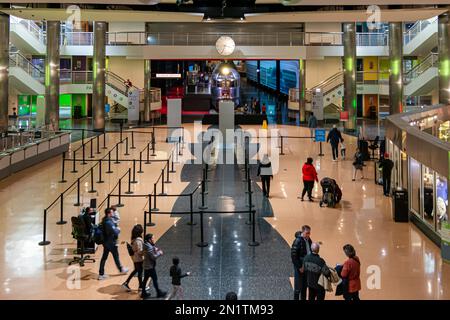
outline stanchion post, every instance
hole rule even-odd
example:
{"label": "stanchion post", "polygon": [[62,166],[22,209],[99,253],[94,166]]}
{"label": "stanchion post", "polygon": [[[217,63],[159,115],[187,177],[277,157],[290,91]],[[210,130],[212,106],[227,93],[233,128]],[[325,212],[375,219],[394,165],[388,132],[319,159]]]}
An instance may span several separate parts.
{"label": "stanchion post", "polygon": [[123,128],[123,124],[121,121],[119,125],[120,127],[120,142],[118,143],[122,143],[123,139],[122,138]]}
{"label": "stanchion post", "polygon": [[181,156],[182,156],[182,148],[180,146],[182,142],[181,142],[182,140],[181,139],[183,138],[179,137],[178,148],[178,155]]}
{"label": "stanchion post", "polygon": [[147,155],[146,159],[147,158],[145,163],[148,164],[150,164],[151,163],[149,158],[150,154],[150,141],[147,145],[146,152],[147,150]]}
{"label": "stanchion post", "polygon": [[152,207],[151,211],[158,211],[160,210],[156,207],[157,197],[157,184],[155,183],[154,182],[153,198],[153,209]]}
{"label": "stanchion post", "polygon": [[119,207],[123,207],[125,205],[121,203],[121,192],[122,178],[119,179],[118,192],[118,204],[115,206]]}
{"label": "stanchion post", "polygon": [[91,138],[90,143],[90,154],[89,158],[91,159],[94,158],[93,151],[93,142],[94,138]]}
{"label": "stanchion post", "polygon": [[85,144],[83,144],[82,147],[82,164],[84,165],[88,163],[85,161]]}
{"label": "stanchion post", "polygon": [[166,196],[165,189],[165,180],[164,182],[165,174],[165,170],[163,167],[161,175],[161,191],[160,195],[164,196],[165,194]]}
{"label": "stanchion post", "polygon": [[[165,183],[171,183],[169,175],[170,173],[170,157],[166,162],[166,166],[167,180],[166,179]],[[164,177],[163,178],[164,180]]]}
{"label": "stanchion post", "polygon": [[319,156],[324,156],[322,149],[322,143],[320,140],[319,145],[320,152],[319,150]]}
{"label": "stanchion post", "polygon": [[284,155],[284,137],[280,134],[281,143],[280,148],[280,155]]}
{"label": "stanchion post", "polygon": [[201,189],[202,189],[201,192],[201,206],[198,208],[202,210],[207,209],[207,207],[205,203],[205,180],[202,180]]}
{"label": "stanchion post", "polygon": [[142,152],[141,150],[139,157],[139,169],[138,173],[144,173],[144,171],[142,169]]}
{"label": "stanchion post", "polygon": [[73,205],[75,206],[79,206],[81,205],[80,200],[80,178],[78,178],[77,181],[77,202]]}
{"label": "stanchion post", "polygon": [[172,149],[171,162],[171,168],[170,172],[173,173],[177,172],[174,170],[174,153]]}
{"label": "stanchion post", "polygon": [[64,221],[64,195],[62,192],[60,195],[60,220],[55,224],[59,225],[63,225],[67,223],[68,222]]}
{"label": "stanchion post", "polygon": [[109,173],[113,173],[113,171],[111,169],[111,151],[109,151],[108,154],[108,171],[105,173],[111,174]]}
{"label": "stanchion post", "polygon": [[249,209],[251,210],[252,218],[252,241],[251,241],[247,244],[250,246],[259,246],[259,242],[255,240],[256,236],[256,223],[255,214],[256,212],[257,211]]}
{"label": "stanchion post", "polygon": [[145,225],[148,226],[155,226],[156,224],[152,222],[152,215],[151,213],[152,209],[151,194],[147,195],[149,196],[149,205],[148,210],[149,218],[149,222]]}
{"label": "stanchion post", "polygon": [[130,182],[134,184],[137,183],[136,178],[136,159],[133,159],[133,166],[132,164],[133,172],[133,180]]}
{"label": "stanchion post", "polygon": [[107,149],[106,144],[106,132],[103,132],[103,149]]}
{"label": "stanchion post", "polygon": [[110,194],[108,194],[107,199],[107,208],[110,208]]}
{"label": "stanchion post", "polygon": [[117,143],[115,147],[116,149],[116,159],[115,164],[119,164],[120,163],[119,160],[119,148]]}
{"label": "stanchion post", "polygon": [[91,193],[95,193],[97,191],[94,188],[94,172],[93,167],[91,167],[90,172],[90,181],[91,189],[87,192]]}
{"label": "stanchion post", "polygon": [[100,135],[97,135],[96,138],[96,142],[97,142],[96,144],[97,148],[96,153],[99,154],[100,154]]}
{"label": "stanchion post", "polygon": [[249,220],[247,221],[246,222],[247,225],[251,225],[252,223],[252,218],[251,211],[254,205],[252,203],[252,196],[251,185],[251,181],[249,178],[248,183],[248,191],[247,191],[249,198],[248,197],[249,204],[248,202],[247,207],[249,207]]}
{"label": "stanchion post", "polygon": [[136,149],[134,142],[134,131],[131,131],[131,149]]}
{"label": "stanchion post", "polygon": [[200,242],[198,243],[197,244],[198,247],[207,247],[208,245],[208,243],[204,241],[204,236],[203,215],[203,211],[200,211]]}
{"label": "stanchion post", "polygon": [[39,243],[40,246],[44,246],[50,244],[50,241],[47,241],[46,238],[47,220],[47,211],[45,208],[44,212],[43,229],[43,240],[40,242]]}
{"label": "stanchion post", "polygon": [[82,145],[84,145],[85,133],[85,129],[82,129]]}
{"label": "stanchion post", "polygon": [[76,153],[74,150],[73,155],[73,167],[71,173],[77,173],[78,171],[76,169]]}
{"label": "stanchion post", "polygon": [[131,170],[129,167],[128,172],[128,191],[124,193],[127,194],[131,194],[134,192],[132,191],[131,190],[131,182],[132,184],[131,177]]}
{"label": "stanchion post", "polygon": [[153,130],[151,137],[152,153],[151,157],[152,156],[156,156],[155,149],[155,142],[156,144],[155,138],[154,127]]}
{"label": "stanchion post", "polygon": [[128,156],[129,154],[129,148],[128,137],[125,138],[126,151],[124,155]]}
{"label": "stanchion post", "polygon": [[190,225],[192,226],[196,224],[193,220],[193,196],[192,192],[189,196],[190,204],[190,221],[186,223],[188,224],[186,225]]}
{"label": "stanchion post", "polygon": [[65,165],[66,153],[65,150],[62,154],[62,158],[61,175],[61,180],[58,182],[63,183],[67,182],[67,180],[65,180]]}
{"label": "stanchion post", "polygon": [[102,179],[102,161],[104,160],[100,159],[99,161],[98,172],[98,179],[97,183],[104,183],[104,181]]}

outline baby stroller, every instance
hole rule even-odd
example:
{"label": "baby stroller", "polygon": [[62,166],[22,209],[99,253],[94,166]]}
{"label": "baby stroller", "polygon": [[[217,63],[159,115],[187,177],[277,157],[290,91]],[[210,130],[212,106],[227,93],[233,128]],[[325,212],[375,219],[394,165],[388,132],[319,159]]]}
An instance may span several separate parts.
{"label": "baby stroller", "polygon": [[322,192],[323,192],[322,198],[319,203],[319,204],[321,208],[323,204],[326,204],[328,208],[329,207],[335,207],[336,204],[341,200],[342,194],[341,190],[340,189],[335,180],[331,178],[325,177],[320,182],[322,188]]}

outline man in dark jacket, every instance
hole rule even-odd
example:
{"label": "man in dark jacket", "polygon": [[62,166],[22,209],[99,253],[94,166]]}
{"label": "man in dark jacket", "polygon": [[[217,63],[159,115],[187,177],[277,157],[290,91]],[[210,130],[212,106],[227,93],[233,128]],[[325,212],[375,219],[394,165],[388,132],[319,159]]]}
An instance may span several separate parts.
{"label": "man in dark jacket", "polygon": [[385,153],[383,158],[380,162],[379,166],[382,170],[383,190],[385,196],[389,196],[390,192],[391,180],[391,173],[394,166],[394,165],[393,161],[389,159],[389,154]]}
{"label": "man in dark jacket", "polygon": [[329,132],[327,138],[327,142],[330,142],[332,149],[332,151],[333,161],[337,161],[338,157],[338,150],[339,142],[343,142],[344,141],[342,137],[341,132],[337,129],[336,125],[333,125],[333,129]]}
{"label": "man in dark jacket", "polygon": [[311,253],[306,256],[303,260],[303,265],[302,269],[306,274],[306,278],[308,290],[309,291],[308,300],[325,300],[325,288],[324,288],[318,284],[319,279],[322,274],[327,277],[330,276],[330,271],[325,262],[319,255],[320,245],[317,243],[312,243],[311,248]]}
{"label": "man in dark jacket", "polygon": [[115,263],[120,273],[125,274],[128,272],[128,269],[123,267],[120,262],[117,244],[117,241],[120,231],[116,226],[112,219],[113,211],[110,207],[105,210],[105,216],[102,221],[104,242],[103,243],[104,248],[103,253],[100,264],[98,280],[102,280],[107,277],[104,273],[105,264],[110,252],[112,253]]}
{"label": "man in dark jacket", "polygon": [[310,115],[308,122],[308,126],[310,130],[310,133],[311,139],[314,139],[315,130],[318,126],[318,121],[314,114],[315,113],[311,113],[311,117]]}
{"label": "man in dark jacket", "polygon": [[159,257],[163,255],[163,251],[156,247],[155,244],[154,239],[152,234],[146,234],[145,238],[144,247],[144,261],[143,265],[144,271],[144,277],[142,285],[143,287],[141,297],[146,299],[149,295],[145,289],[148,281],[151,278],[155,289],[157,293],[157,298],[165,297],[167,293],[159,289],[157,274],[156,271],[156,261]]}
{"label": "man in dark jacket", "polygon": [[305,274],[301,272],[304,257],[311,252],[312,241],[310,238],[311,228],[307,225],[303,225],[301,231],[296,232],[294,241],[291,248],[291,258],[294,265],[294,300],[306,300],[306,292],[307,286]]}

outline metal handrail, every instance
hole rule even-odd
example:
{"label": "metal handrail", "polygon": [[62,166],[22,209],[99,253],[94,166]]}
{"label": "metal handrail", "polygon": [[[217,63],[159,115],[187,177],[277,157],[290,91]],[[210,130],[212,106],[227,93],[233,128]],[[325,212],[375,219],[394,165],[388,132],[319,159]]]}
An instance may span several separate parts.
{"label": "metal handrail", "polygon": [[425,59],[409,71],[404,75],[404,83],[408,83],[419,76],[431,67],[435,67],[438,65],[439,57],[437,53],[432,52],[424,58]]}
{"label": "metal handrail", "polygon": [[14,16],[10,16],[10,22],[13,24],[20,24],[27,28],[28,31],[37,39],[42,43],[44,44],[46,40],[46,34],[44,30],[33,21],[31,20],[22,19]]}
{"label": "metal handrail", "polygon": [[435,18],[424,20],[420,20],[416,22],[413,26],[404,32],[404,45],[408,44],[412,39],[413,39],[422,31],[427,27],[437,22],[438,21],[438,17],[433,17]]}
{"label": "metal handrail", "polygon": [[44,82],[45,74],[41,69],[36,66],[32,64],[33,63],[21,54],[22,53],[16,52],[12,52],[9,56],[9,63],[10,67],[18,67],[25,71],[28,74],[42,83]]}

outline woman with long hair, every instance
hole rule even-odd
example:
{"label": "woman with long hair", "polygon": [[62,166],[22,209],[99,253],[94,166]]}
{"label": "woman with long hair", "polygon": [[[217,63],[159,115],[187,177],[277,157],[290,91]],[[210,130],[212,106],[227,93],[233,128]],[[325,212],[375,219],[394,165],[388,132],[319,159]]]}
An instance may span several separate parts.
{"label": "woman with long hair", "polygon": [[131,291],[130,286],[129,288],[129,283],[136,273],[138,274],[139,289],[144,291],[144,287],[142,289],[143,269],[144,242],[142,236],[144,230],[141,224],[138,224],[133,227],[131,234],[131,244],[134,254],[131,258],[132,258],[134,265],[134,270],[130,274],[126,281],[122,285],[123,288],[129,292]]}
{"label": "woman with long hair", "polygon": [[343,250],[348,259],[344,262],[341,273],[341,277],[347,281],[347,285],[344,291],[344,300],[359,300],[359,291],[361,290],[360,269],[360,261],[353,246],[347,243],[343,248]]}

